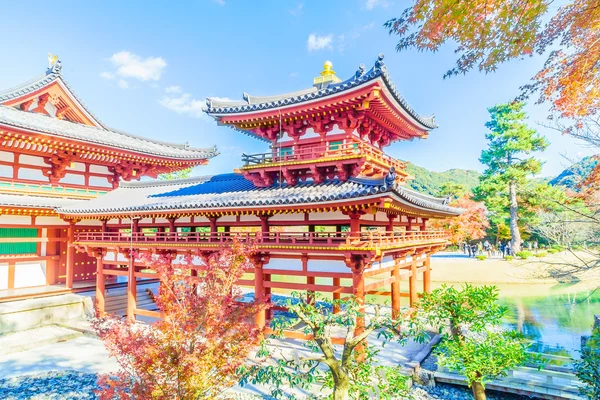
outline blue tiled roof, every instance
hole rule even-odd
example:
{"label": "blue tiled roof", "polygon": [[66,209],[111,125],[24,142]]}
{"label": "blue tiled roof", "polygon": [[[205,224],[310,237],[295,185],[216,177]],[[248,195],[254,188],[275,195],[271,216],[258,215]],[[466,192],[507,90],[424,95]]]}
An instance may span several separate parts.
{"label": "blue tiled roof", "polygon": [[383,61],[384,55],[380,54],[373,67],[367,72],[365,72],[365,66],[361,65],[354,76],[342,82],[330,85],[323,89],[305,90],[294,93],[290,93],[282,95],[265,98],[261,101],[250,101],[250,95],[244,94],[244,101],[219,101],[211,98],[207,98],[207,106],[204,111],[214,117],[224,114],[251,112],[286,106],[320,98],[347,90],[381,77],[395,99],[406,112],[426,129],[433,129],[437,127],[434,121],[434,117],[423,117],[418,114],[399,93],[386,70],[386,67]]}
{"label": "blue tiled roof", "polygon": [[247,180],[241,175],[232,173],[213,176],[207,181],[195,185],[189,186],[172,191],[152,195],[149,197],[171,197],[195,195],[217,193],[227,193],[253,190],[257,189],[251,181]]}
{"label": "blue tiled roof", "polygon": [[333,180],[318,184],[309,181],[292,186],[276,184],[266,188],[257,188],[240,174],[226,174],[210,177],[201,177],[177,181],[159,182],[124,183],[117,189],[101,197],[72,206],[61,207],[58,211],[63,214],[91,214],[168,211],[183,210],[222,209],[233,210],[246,207],[267,207],[304,204],[308,205],[316,203],[324,204],[376,195],[388,195],[410,207],[435,214],[458,215],[461,211],[447,205],[445,200],[427,196],[395,184],[388,185],[383,179],[378,180],[366,178],[352,178],[344,182]]}

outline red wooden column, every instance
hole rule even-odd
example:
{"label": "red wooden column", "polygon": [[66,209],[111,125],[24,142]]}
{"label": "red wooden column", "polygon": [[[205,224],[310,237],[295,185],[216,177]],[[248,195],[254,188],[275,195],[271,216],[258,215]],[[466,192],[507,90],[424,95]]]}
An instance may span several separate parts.
{"label": "red wooden column", "polygon": [[386,232],[393,232],[394,230],[394,221],[397,217],[397,215],[388,214],[388,223],[386,226]]}
{"label": "red wooden column", "polygon": [[107,226],[108,220],[102,220],[101,223],[102,225],[101,232],[104,233],[108,232],[108,230]]}
{"label": "red wooden column", "polygon": [[105,278],[103,270],[104,265],[103,262],[105,252],[100,251],[95,254],[97,263],[96,268],[96,304],[97,314],[102,317],[105,313]]}
{"label": "red wooden column", "polygon": [[[340,278],[333,278],[333,286],[339,286],[341,285],[341,281]],[[335,301],[340,299],[340,293],[338,292],[334,292],[333,295],[333,300]],[[336,314],[340,312],[340,308],[338,305],[334,305],[333,309],[333,313]]]}
{"label": "red wooden column", "polygon": [[132,322],[135,321],[135,310],[137,306],[137,283],[135,275],[135,260],[137,253],[136,251],[130,251],[128,255],[128,274],[127,297],[127,319]]}
{"label": "red wooden column", "polygon": [[422,218],[422,222],[420,226],[420,230],[422,231],[426,231],[426,224],[428,220],[428,218]]}
{"label": "red wooden column", "polygon": [[15,273],[15,262],[13,261],[9,261],[8,264],[8,277],[7,288],[10,289],[14,289]]}
{"label": "red wooden column", "polygon": [[417,275],[417,261],[415,260],[415,256],[413,253],[412,257],[410,274],[409,279],[409,291],[410,307],[413,307],[417,301],[417,289],[416,285]]}
{"label": "red wooden column", "polygon": [[210,229],[210,236],[214,238],[216,238],[216,236],[218,232],[217,223],[218,217],[209,217]]}
{"label": "red wooden column", "polygon": [[399,263],[402,258],[399,256],[394,256],[394,268],[392,272],[392,276],[394,277],[394,281],[391,285],[391,291],[392,313],[392,318],[399,318],[400,314],[401,303],[400,296],[400,272]]}
{"label": "red wooden column", "polygon": [[73,286],[74,274],[75,252],[75,247],[73,247],[74,238],[75,234],[75,227],[76,221],[71,220],[73,221],[69,221],[69,226],[67,232],[67,238],[66,276],[66,288],[71,289]]}
{"label": "red wooden column", "polygon": [[[315,300],[315,292],[312,290],[308,289],[307,292],[307,298],[306,300],[308,304],[314,304]],[[308,256],[304,254],[301,258],[302,266],[302,270],[306,273],[308,273]],[[315,278],[311,276],[306,276],[306,284],[309,285],[314,285],[315,283]]]}
{"label": "red wooden column", "polygon": [[360,234],[361,228],[360,220],[361,216],[361,214],[357,213],[351,213],[350,215],[349,213],[350,221],[350,232],[352,235],[356,235]]}
{"label": "red wooden column", "polygon": [[[255,278],[254,276],[255,284],[255,299],[260,300],[264,300],[265,296],[264,278],[263,267],[265,265],[268,263],[268,258],[267,258],[260,255],[253,257],[252,261],[255,267]],[[255,322],[257,326],[261,329],[265,327],[266,323],[266,310],[260,310],[255,317]]]}
{"label": "red wooden column", "polygon": [[172,217],[171,218],[167,218],[169,225],[169,231],[170,235],[173,235],[173,232],[176,232],[175,222],[176,218]]}
{"label": "red wooden column", "polygon": [[424,265],[425,269],[423,273],[423,292],[426,293],[431,293],[431,264],[430,253],[427,253],[426,258],[424,262]]}

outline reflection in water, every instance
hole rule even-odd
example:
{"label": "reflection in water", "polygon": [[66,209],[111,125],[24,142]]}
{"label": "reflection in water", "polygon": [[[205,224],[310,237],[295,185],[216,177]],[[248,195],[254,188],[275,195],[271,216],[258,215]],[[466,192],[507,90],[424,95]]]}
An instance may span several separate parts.
{"label": "reflection in water", "polygon": [[600,312],[600,293],[590,295],[585,292],[573,294],[569,293],[549,295],[542,297],[524,297],[517,296],[501,297],[502,304],[508,307],[509,311],[505,319],[506,325],[517,330],[537,343],[536,350],[578,357],[582,336],[590,334],[593,321],[593,314]]}

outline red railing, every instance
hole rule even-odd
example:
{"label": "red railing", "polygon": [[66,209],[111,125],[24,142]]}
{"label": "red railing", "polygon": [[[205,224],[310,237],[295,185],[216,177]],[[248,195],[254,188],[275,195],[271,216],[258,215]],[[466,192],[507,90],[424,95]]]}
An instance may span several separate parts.
{"label": "red railing", "polygon": [[[398,171],[403,171],[406,167],[406,163],[389,156],[379,149],[370,145],[360,142],[354,142],[345,144],[313,145],[298,145],[296,151],[279,155],[271,153],[264,153],[247,155],[243,153],[242,160],[247,166],[293,161],[314,160],[322,158],[326,158],[357,155],[355,156],[368,156],[382,164],[392,166]],[[280,149],[276,147],[276,152]],[[287,146],[282,149],[287,149]]]}
{"label": "red railing", "polygon": [[150,244],[155,243],[192,244],[208,244],[223,245],[229,243],[235,238],[243,243],[261,245],[315,246],[338,247],[391,247],[402,244],[416,242],[414,243],[436,240],[446,240],[450,237],[446,232],[438,231],[384,232],[373,232],[354,234],[343,232],[275,232],[263,233],[259,232],[227,233],[220,232],[215,234],[200,232],[158,232],[154,233],[142,232],[135,233],[113,232],[80,232],[76,234],[76,241],[82,243],[88,242],[99,243],[121,243]]}

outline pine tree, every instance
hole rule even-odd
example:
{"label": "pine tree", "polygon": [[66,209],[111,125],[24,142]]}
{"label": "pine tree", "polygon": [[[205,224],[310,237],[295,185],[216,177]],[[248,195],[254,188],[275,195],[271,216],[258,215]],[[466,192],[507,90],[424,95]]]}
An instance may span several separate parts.
{"label": "pine tree", "polygon": [[518,190],[526,186],[530,176],[541,172],[542,162],[529,155],[534,152],[545,150],[549,144],[545,138],[537,133],[535,129],[528,127],[525,121],[527,117],[523,108],[525,104],[519,101],[497,105],[489,109],[491,119],[485,125],[490,131],[485,135],[488,142],[488,148],[482,151],[480,161],[488,167],[480,179],[480,185],[475,189],[476,199],[483,200],[489,209],[498,213],[509,213],[511,237],[511,247],[514,252],[518,252],[522,242],[518,224],[519,218]]}

